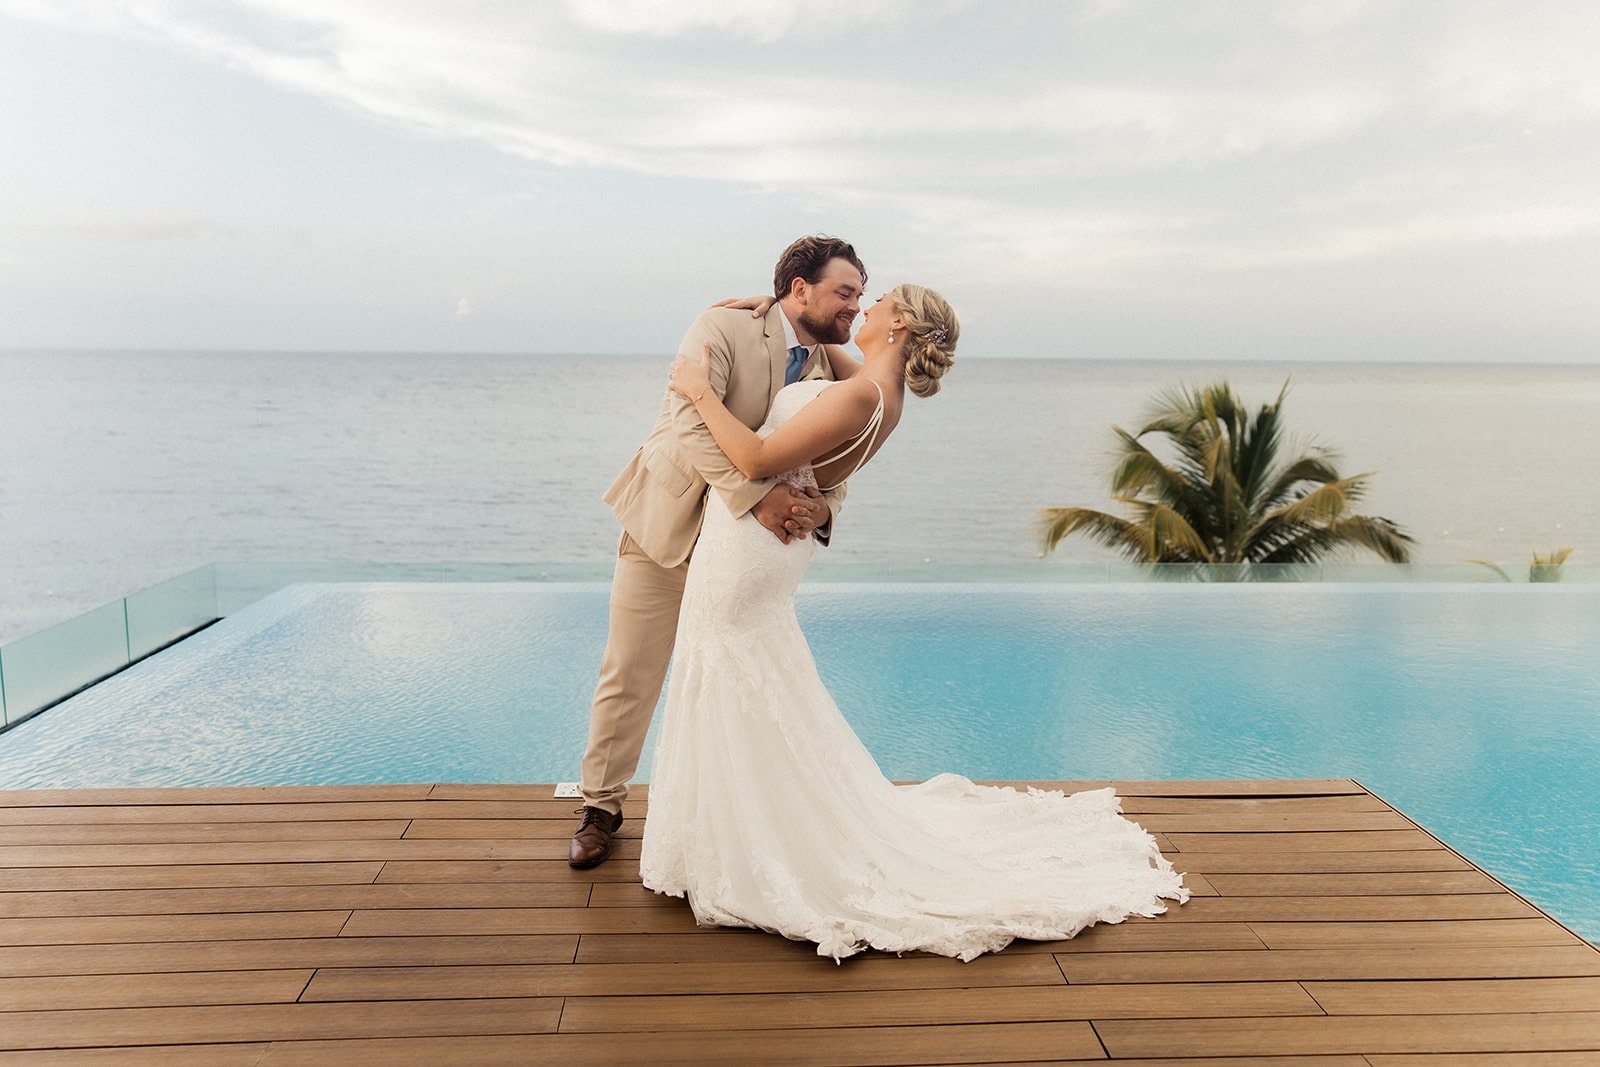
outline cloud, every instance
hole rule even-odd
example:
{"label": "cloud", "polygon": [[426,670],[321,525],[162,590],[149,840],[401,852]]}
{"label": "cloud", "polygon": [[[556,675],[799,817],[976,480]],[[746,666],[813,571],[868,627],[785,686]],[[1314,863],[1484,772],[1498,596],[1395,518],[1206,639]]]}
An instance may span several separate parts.
{"label": "cloud", "polygon": [[476,314],[477,310],[467,297],[461,297],[457,304],[455,312],[455,318],[460,319],[470,317]]}
{"label": "cloud", "polygon": [[[416,0],[245,0],[205,3],[0,0],[0,12],[153,41],[426,136],[477,141],[544,166],[577,166],[782,191],[822,210],[843,206],[896,213],[961,256],[1013,249],[997,272],[1057,261],[1133,279],[1147,263],[1200,260],[1245,265],[1393,255],[1475,241],[1539,242],[1592,233],[1588,212],[1568,199],[1584,183],[1499,140],[1504,124],[1600,120],[1600,78],[1591,59],[1600,21],[1579,1],[1541,5],[1537,17],[1469,3],[1370,4],[1355,0],[1272,0],[1193,8],[1120,0],[1021,9],[961,2],[914,6],[907,0],[757,0],[570,0],[560,5],[494,0],[446,5]],[[1361,196],[1380,187],[1389,199],[1376,214]],[[1433,183],[1410,186],[1403,176],[1426,170]]]}
{"label": "cloud", "polygon": [[[949,67],[939,53],[919,62],[911,31],[939,27],[938,8],[911,19],[909,3],[766,0],[753,6],[685,0],[571,0],[561,9],[493,3],[441,6],[417,2],[258,0],[253,3],[66,3],[48,9],[59,22],[136,35],[430,134],[477,139],[528,159],[783,186],[809,180],[819,159],[851,185],[888,187],[909,177],[906,168],[885,169],[884,153],[913,144],[937,165],[961,161],[970,147],[1004,141],[1008,164],[1017,174],[1038,174],[1083,150],[1084,164],[1136,167],[1203,164],[1215,158],[1304,145],[1355,129],[1385,106],[1379,95],[1359,82],[1234,86],[1209,82],[1172,84],[1170,75],[1109,79],[1075,75],[1053,55],[1021,56],[997,78]],[[786,39],[784,52],[760,51],[749,57],[719,44],[754,34],[761,40]],[[687,49],[653,39],[697,32],[712,35],[712,47]],[[822,26],[834,42],[815,55],[806,47]],[[846,33],[872,23],[882,31],[869,40],[852,40]]]}

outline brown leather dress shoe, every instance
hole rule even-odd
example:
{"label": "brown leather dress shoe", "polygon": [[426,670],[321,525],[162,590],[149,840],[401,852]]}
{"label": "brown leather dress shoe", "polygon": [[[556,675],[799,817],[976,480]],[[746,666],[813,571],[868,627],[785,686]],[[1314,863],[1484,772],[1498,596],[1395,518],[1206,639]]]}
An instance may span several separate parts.
{"label": "brown leather dress shoe", "polygon": [[613,814],[596,807],[586,806],[574,812],[582,816],[580,823],[571,840],[569,851],[569,866],[578,869],[587,869],[595,867],[606,861],[611,854],[614,835],[623,823],[623,816],[619,813]]}

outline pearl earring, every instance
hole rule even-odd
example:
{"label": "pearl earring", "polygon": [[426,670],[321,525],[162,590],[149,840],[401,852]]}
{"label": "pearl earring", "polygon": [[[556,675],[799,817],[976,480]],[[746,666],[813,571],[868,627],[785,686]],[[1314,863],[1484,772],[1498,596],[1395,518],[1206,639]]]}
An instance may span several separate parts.
{"label": "pearl earring", "polygon": [[888,337],[888,343],[893,344],[894,342],[894,337],[893,330],[891,327]]}

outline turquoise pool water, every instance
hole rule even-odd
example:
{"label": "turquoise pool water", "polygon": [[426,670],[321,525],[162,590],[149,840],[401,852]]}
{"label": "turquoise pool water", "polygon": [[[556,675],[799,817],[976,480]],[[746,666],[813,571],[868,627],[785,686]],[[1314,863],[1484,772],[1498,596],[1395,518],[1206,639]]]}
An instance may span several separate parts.
{"label": "turquoise pool water", "polygon": [[[814,583],[801,589],[800,613],[827,682],[888,775],[917,780],[947,769],[994,779],[1356,778],[1592,941],[1600,941],[1600,613],[1600,585],[1510,585]],[[0,787],[573,780],[585,736],[588,699],[605,634],[605,583],[309,584],[287,588],[0,736]]]}

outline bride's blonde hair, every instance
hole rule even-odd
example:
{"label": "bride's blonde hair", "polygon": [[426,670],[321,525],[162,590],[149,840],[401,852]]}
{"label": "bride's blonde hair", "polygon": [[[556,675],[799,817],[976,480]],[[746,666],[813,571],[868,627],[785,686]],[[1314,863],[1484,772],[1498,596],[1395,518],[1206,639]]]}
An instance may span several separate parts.
{"label": "bride's blonde hair", "polygon": [[936,291],[913,284],[900,284],[893,292],[896,308],[909,334],[906,343],[905,381],[911,392],[920,397],[928,397],[939,391],[941,378],[951,366],[960,331],[959,322],[952,308]]}

